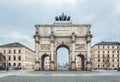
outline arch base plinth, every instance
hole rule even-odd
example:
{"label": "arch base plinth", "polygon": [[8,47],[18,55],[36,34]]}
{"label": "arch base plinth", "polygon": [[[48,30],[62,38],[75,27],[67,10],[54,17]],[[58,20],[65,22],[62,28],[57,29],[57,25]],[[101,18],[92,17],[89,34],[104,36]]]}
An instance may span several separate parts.
{"label": "arch base plinth", "polygon": [[76,65],[75,61],[72,61],[71,64],[71,71],[75,71],[76,69]]}
{"label": "arch base plinth", "polygon": [[35,70],[36,71],[40,71],[40,62],[38,61],[35,62],[35,68],[34,66]]}
{"label": "arch base plinth", "polygon": [[91,61],[87,61],[86,64],[86,69],[87,71],[91,71],[92,69],[92,62]]}
{"label": "arch base plinth", "polygon": [[53,71],[55,70],[55,63],[56,62],[52,61],[50,63],[50,70]]}

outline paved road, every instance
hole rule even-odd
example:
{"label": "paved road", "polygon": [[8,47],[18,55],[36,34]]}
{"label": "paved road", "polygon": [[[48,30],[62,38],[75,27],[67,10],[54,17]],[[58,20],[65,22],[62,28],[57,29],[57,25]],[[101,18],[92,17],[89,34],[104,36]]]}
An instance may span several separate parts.
{"label": "paved road", "polygon": [[5,72],[7,71],[0,72],[0,82],[120,82],[120,72],[116,71],[108,71],[104,70],[90,71],[32,71],[20,70],[18,71],[13,71]]}
{"label": "paved road", "polygon": [[0,82],[120,82],[120,76],[7,76],[9,77],[4,77],[0,79]]}

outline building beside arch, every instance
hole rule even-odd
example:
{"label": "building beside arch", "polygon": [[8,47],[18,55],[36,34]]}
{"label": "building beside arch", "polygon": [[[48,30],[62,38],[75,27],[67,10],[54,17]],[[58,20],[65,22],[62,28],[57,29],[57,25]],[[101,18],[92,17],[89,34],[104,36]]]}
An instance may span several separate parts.
{"label": "building beside arch", "polygon": [[[62,47],[66,48],[68,50],[69,54],[69,70],[77,70],[76,59],[80,59],[80,61],[81,65],[80,65],[83,70],[88,69],[86,70],[90,70],[91,66],[91,52],[90,54],[91,42],[92,36],[90,28],[91,28],[91,25],[89,24],[73,24],[71,20],[71,17],[69,16],[64,15],[64,12],[62,15],[58,16],[55,17],[55,20],[53,24],[36,24],[35,27],[35,32],[34,37],[35,43],[36,59],[35,70],[44,70],[45,65],[44,62],[45,57],[49,57],[50,62],[49,63],[49,70],[57,70],[57,50]],[[79,57],[81,58],[78,58]]]}
{"label": "building beside arch", "polygon": [[92,59],[91,59],[93,63],[92,66],[92,68],[97,69],[119,69],[120,67],[120,42],[115,42],[117,41],[114,42],[102,41],[98,43],[97,43],[91,47],[91,51],[92,55],[91,54]]}
{"label": "building beside arch", "polygon": [[0,45],[0,55],[1,53],[4,57],[4,59],[2,58],[0,58],[1,59],[5,61],[1,61],[4,66],[4,67],[8,68],[7,67],[15,69],[33,69],[34,68],[35,60],[35,52],[29,48],[22,44],[17,42],[13,42],[15,43],[11,43]]}
{"label": "building beside arch", "polygon": [[0,51],[0,70],[4,70],[5,68],[5,57]]}

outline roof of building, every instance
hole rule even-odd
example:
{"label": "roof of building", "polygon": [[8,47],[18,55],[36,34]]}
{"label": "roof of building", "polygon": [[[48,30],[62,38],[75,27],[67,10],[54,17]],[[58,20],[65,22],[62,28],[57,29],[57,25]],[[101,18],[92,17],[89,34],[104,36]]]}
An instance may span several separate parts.
{"label": "roof of building", "polygon": [[32,51],[33,53],[34,51],[22,44],[17,42],[13,42],[15,43],[3,44],[5,45],[0,45],[0,47],[24,47]]}
{"label": "roof of building", "polygon": [[94,45],[120,45],[120,42],[109,42],[103,41],[101,42],[100,42]]}

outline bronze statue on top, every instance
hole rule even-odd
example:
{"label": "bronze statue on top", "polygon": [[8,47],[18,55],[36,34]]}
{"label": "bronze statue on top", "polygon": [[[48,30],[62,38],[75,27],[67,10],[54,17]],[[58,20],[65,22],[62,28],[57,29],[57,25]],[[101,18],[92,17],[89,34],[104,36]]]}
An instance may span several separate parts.
{"label": "bronze statue on top", "polygon": [[65,14],[63,12],[62,15],[58,16],[55,17],[55,20],[58,21],[70,21],[70,16],[63,15]]}

